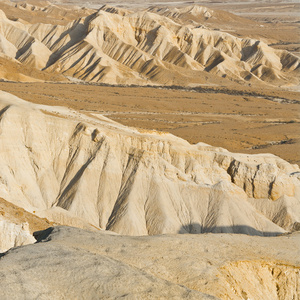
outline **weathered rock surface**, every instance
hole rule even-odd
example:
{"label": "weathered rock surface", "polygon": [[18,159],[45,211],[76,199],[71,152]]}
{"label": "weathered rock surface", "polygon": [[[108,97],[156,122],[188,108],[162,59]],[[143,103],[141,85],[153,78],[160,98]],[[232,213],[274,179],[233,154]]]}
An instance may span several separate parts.
{"label": "weathered rock surface", "polygon": [[4,200],[5,199],[0,198],[0,252],[4,252],[13,247],[28,244],[35,242],[33,235],[34,231],[47,229],[50,226],[55,225],[52,223],[45,219],[42,219],[11,203]]}
{"label": "weathered rock surface", "polygon": [[28,223],[24,223],[19,225],[12,222],[0,216],[0,252],[4,252],[11,248],[23,245],[30,244],[34,243],[35,241],[34,237],[30,234],[28,226]]}
{"label": "weathered rock surface", "polygon": [[[193,17],[208,19],[213,18],[221,18],[222,13],[199,6],[194,6],[171,10],[153,9],[135,12],[104,6],[97,11],[67,24],[47,24],[47,18],[41,23],[32,24],[27,22],[9,20],[3,11],[0,12],[0,56],[14,60],[37,70],[58,73],[85,81],[124,84],[158,84],[169,85],[176,84],[185,85],[215,82],[215,75],[225,78],[239,82],[268,83],[279,86],[286,84],[291,85],[298,83],[299,71],[299,58],[289,52],[274,49],[262,41],[249,38],[240,38],[225,32],[217,31],[207,28],[196,22],[190,24],[186,20]],[[59,11],[55,6],[47,7],[42,11]],[[6,79],[9,74],[2,73],[2,77]],[[61,15],[57,12],[57,17],[60,21]],[[18,6],[24,10],[27,6]]]}
{"label": "weathered rock surface", "polygon": [[[1,198],[0,199],[0,252],[4,252],[13,247],[32,243],[36,241],[32,234],[36,231],[45,230],[50,226],[59,225],[67,225],[94,231],[100,230],[95,226],[93,226],[86,221],[82,220],[63,209],[59,207],[54,207],[44,212],[44,211],[30,213],[22,208],[11,203]],[[50,222],[46,217],[47,217],[54,222]]]}
{"label": "weathered rock surface", "polygon": [[245,235],[219,234],[185,235],[168,235],[137,237],[121,236],[104,232],[94,232],[68,227],[56,227],[40,235],[39,243],[12,249],[0,257],[0,299],[62,299],[66,298],[107,299],[230,299],[265,299],[270,300],[299,299],[300,273],[300,233],[277,237],[253,237]]}
{"label": "weathered rock surface", "polygon": [[136,235],[149,235],[165,233],[196,233],[215,232],[244,233],[252,235],[274,235],[295,229],[300,221],[299,204],[299,167],[270,154],[258,155],[235,154],[222,149],[203,144],[192,145],[181,139],[166,133],[146,132],[140,133],[136,129],[125,127],[98,114],[82,113],[61,107],[51,107],[29,103],[2,91],[0,97],[0,197],[37,215],[59,223],[82,227],[89,224],[123,234]]}

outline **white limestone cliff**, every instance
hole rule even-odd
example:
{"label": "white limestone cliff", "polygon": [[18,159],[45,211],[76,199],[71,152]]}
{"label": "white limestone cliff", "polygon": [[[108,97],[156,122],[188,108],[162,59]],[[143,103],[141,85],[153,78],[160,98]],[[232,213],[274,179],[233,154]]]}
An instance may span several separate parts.
{"label": "white limestone cliff", "polygon": [[244,233],[252,235],[275,235],[291,230],[300,222],[299,205],[299,167],[270,154],[252,155],[231,153],[224,149],[202,144],[192,145],[181,139],[166,133],[151,132],[147,133],[123,126],[100,115],[85,114],[62,107],[51,107],[29,103],[2,91],[0,97],[0,197],[31,212],[59,222],[63,211],[95,226],[123,234],[136,235],[149,235],[165,233],[189,233],[222,232]]}

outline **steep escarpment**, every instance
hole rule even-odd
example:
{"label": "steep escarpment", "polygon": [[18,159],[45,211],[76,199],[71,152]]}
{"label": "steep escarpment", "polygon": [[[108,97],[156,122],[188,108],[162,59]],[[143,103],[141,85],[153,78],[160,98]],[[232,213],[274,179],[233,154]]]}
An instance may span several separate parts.
{"label": "steep escarpment", "polygon": [[235,154],[222,149],[203,144],[191,145],[185,141],[165,133],[140,133],[135,129],[125,127],[98,114],[86,114],[61,107],[51,107],[32,104],[1,91],[0,145],[1,177],[0,196],[18,206],[59,223],[63,215],[70,214],[98,227],[129,235],[150,235],[164,233],[189,233],[222,232],[246,233],[252,235],[275,235],[291,229],[299,222],[299,167],[270,154],[258,155]]}
{"label": "steep escarpment", "polygon": [[218,18],[220,14],[202,7],[195,6],[163,13],[159,10],[152,9],[135,12],[104,6],[97,11],[77,19],[66,24],[38,23],[33,24],[9,20],[1,11],[0,30],[0,49],[2,56],[7,57],[37,70],[41,70],[46,73],[61,74],[65,76],[91,82],[96,82],[145,85],[150,84],[169,85],[176,84],[184,85],[223,82],[225,78],[238,82],[267,83],[278,86],[297,84],[299,71],[299,59],[294,55],[286,51],[278,50],[272,48],[262,41],[248,38],[240,38],[225,32],[213,30],[198,23],[185,22],[186,15],[203,15],[203,18]]}

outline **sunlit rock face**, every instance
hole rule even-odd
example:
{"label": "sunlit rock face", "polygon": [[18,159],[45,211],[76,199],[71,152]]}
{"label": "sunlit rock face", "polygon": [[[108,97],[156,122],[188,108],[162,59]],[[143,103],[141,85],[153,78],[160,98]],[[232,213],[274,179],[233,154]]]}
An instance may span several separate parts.
{"label": "sunlit rock face", "polygon": [[19,224],[15,224],[15,223],[5,219],[0,216],[0,252],[4,252],[13,247],[34,243],[36,241],[34,237],[30,234],[28,226],[28,223]]}
{"label": "sunlit rock face", "polygon": [[[215,19],[226,22],[228,13],[216,11],[199,6],[192,6],[179,9],[160,9],[154,7],[136,12],[105,6],[87,15],[88,10],[82,10],[82,17],[62,24],[59,7],[47,6],[42,11],[51,13],[51,19],[44,18],[42,23],[34,21],[34,11],[29,23],[21,20],[10,21],[2,10],[0,14],[0,54],[11,63],[21,64],[36,70],[41,70],[46,74],[52,73],[61,74],[72,80],[77,79],[90,82],[99,82],[113,84],[136,84],[185,85],[215,82],[215,78],[223,78],[242,83],[266,83],[278,86],[287,85],[297,85],[299,76],[299,58],[288,51],[274,49],[262,41],[249,38],[240,38],[226,32],[216,31],[201,24],[202,20]],[[46,80],[37,74],[35,79],[29,74],[16,77],[15,81]],[[13,80],[9,71],[4,69],[0,73],[1,77]],[[65,18],[72,13],[61,7],[61,12],[65,11]],[[19,6],[23,11],[27,7]],[[55,25],[55,14],[58,20]],[[230,18],[236,18],[232,14]]]}
{"label": "sunlit rock face", "polygon": [[53,107],[31,104],[7,93],[1,92],[0,147],[0,197],[37,215],[59,223],[86,228],[93,226],[99,228],[111,230],[121,234],[136,235],[151,235],[165,233],[196,233],[215,232],[244,233],[252,235],[276,235],[293,229],[299,220],[299,167],[270,154],[256,155],[237,154],[201,143],[194,145],[169,134],[153,132],[141,133],[135,129],[126,127],[97,114],[86,114],[61,107]]}

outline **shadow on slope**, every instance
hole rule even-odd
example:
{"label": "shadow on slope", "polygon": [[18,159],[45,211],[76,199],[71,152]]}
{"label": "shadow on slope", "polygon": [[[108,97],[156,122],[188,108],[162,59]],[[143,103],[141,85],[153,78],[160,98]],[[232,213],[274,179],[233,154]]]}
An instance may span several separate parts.
{"label": "shadow on slope", "polygon": [[37,231],[33,233],[34,238],[37,240],[37,243],[42,241],[43,240],[47,239],[49,235],[53,232],[54,228],[55,227],[50,227],[44,230]]}
{"label": "shadow on slope", "polygon": [[181,228],[178,233],[185,234],[187,233],[192,234],[214,233],[221,233],[240,234],[244,234],[254,236],[277,236],[282,234],[282,232],[271,232],[261,231],[249,226],[244,225],[222,226],[215,226],[209,227],[203,226],[198,223],[193,223],[186,225]]}
{"label": "shadow on slope", "polygon": [[[200,225],[199,223],[194,223],[183,226],[178,232],[180,234],[195,234],[218,233],[241,234],[253,236],[262,236],[267,237],[278,236],[284,234],[281,232],[272,232],[260,231],[252,227],[244,225],[224,226],[205,227]],[[46,229],[34,232],[33,235],[38,243],[42,241],[48,241],[48,237],[50,236],[54,229],[54,227],[50,227]],[[4,255],[0,253],[0,257]]]}

